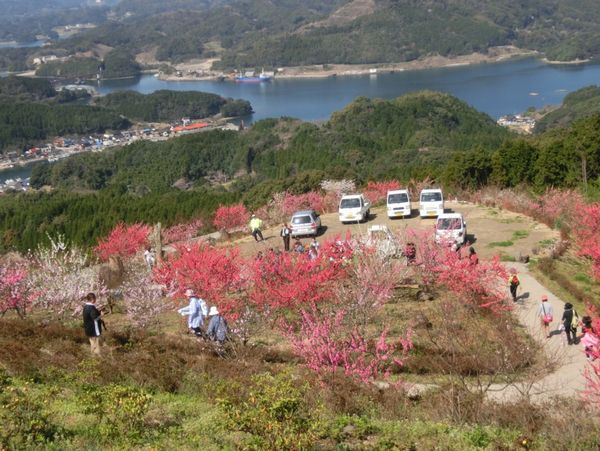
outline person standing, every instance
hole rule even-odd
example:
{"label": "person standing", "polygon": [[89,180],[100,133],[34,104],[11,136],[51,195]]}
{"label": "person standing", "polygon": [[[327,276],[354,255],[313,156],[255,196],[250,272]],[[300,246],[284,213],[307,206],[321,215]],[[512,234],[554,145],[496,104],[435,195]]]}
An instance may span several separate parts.
{"label": "person standing", "polygon": [[567,337],[568,345],[573,345],[576,341],[576,329],[573,328],[573,321],[575,313],[572,303],[566,303],[564,307],[562,318],[562,323]]}
{"label": "person standing", "polygon": [[478,256],[474,248],[473,246],[469,247],[469,254],[468,259],[469,257],[469,264],[472,266],[477,265],[479,262]]}
{"label": "person standing", "polygon": [[520,284],[520,281],[517,275],[516,269],[512,269],[510,272],[509,278],[508,283],[509,281],[509,287],[513,302],[517,302],[517,290]]}
{"label": "person standing", "polygon": [[187,289],[185,293],[186,296],[189,300],[189,306],[179,309],[178,312],[183,316],[188,316],[188,329],[194,333],[198,337],[202,337],[203,333],[202,328],[204,324],[204,319],[207,315],[207,309],[206,302],[202,299],[197,297],[191,289]]}
{"label": "person standing", "polygon": [[223,356],[224,352],[224,343],[227,338],[228,328],[227,323],[225,319],[219,312],[216,306],[212,306],[209,312],[210,320],[207,331],[207,335],[209,339],[216,342],[216,351],[219,356]]}
{"label": "person standing", "polygon": [[320,247],[320,243],[318,242],[316,237],[313,237],[313,238],[310,244],[310,249],[312,249],[314,250],[316,255],[318,256]]}
{"label": "person standing", "polygon": [[262,224],[262,220],[259,218],[255,216],[257,215],[252,214],[252,215],[249,226],[251,233],[257,243],[259,241],[258,237],[260,237],[260,241],[264,240],[261,230]]}
{"label": "person standing", "polygon": [[83,323],[85,334],[89,339],[91,350],[94,355],[100,355],[100,342],[102,330],[104,323],[101,318],[101,312],[96,306],[96,297],[94,293],[88,293],[85,298],[85,302],[83,310]]}
{"label": "person standing", "polygon": [[290,247],[291,231],[287,224],[288,223],[283,223],[283,224],[282,228],[280,232],[280,236],[282,237],[285,251],[289,251]]}
{"label": "person standing", "polygon": [[600,340],[596,331],[593,326],[593,322],[591,316],[584,316],[582,319],[582,329],[583,335],[580,341],[584,348],[585,353],[587,359],[592,361],[598,359],[598,345],[600,344]]}
{"label": "person standing", "polygon": [[152,270],[156,262],[155,256],[150,246],[149,246],[145,249],[144,254],[144,258],[149,269],[150,270]]}
{"label": "person standing", "polygon": [[538,315],[541,321],[544,332],[547,338],[551,338],[548,332],[549,326],[553,320],[553,309],[552,305],[548,301],[548,295],[543,295],[541,299],[541,303],[538,311]]}

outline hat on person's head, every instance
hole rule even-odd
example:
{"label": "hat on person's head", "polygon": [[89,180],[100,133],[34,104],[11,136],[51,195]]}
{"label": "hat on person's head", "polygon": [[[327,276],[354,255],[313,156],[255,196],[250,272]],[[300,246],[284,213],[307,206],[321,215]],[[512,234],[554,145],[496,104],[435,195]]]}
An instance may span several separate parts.
{"label": "hat on person's head", "polygon": [[257,216],[254,214],[251,215],[252,219],[253,218]]}
{"label": "hat on person's head", "polygon": [[219,312],[216,306],[211,306],[211,307],[208,314],[210,316],[218,315],[219,313]]}
{"label": "hat on person's head", "polygon": [[572,309],[573,307],[573,305],[572,304],[567,302],[564,306],[565,310],[568,309]]}
{"label": "hat on person's head", "polygon": [[185,292],[185,296],[188,297],[194,296],[194,291],[191,289],[187,289]]}
{"label": "hat on person's head", "polygon": [[541,300],[544,301],[548,301],[548,297],[545,293],[543,296],[542,294]]}

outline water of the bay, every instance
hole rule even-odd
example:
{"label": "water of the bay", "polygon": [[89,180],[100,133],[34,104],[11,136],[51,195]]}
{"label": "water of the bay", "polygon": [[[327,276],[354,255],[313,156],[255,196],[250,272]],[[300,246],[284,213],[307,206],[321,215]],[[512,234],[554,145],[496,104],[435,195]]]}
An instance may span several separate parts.
{"label": "water of the bay", "polygon": [[[560,104],[567,93],[589,85],[600,84],[600,64],[566,65],[549,65],[532,58],[497,63],[399,72],[384,74],[357,76],[344,76],[310,79],[276,79],[269,83],[247,84],[238,84],[228,81],[162,81],[151,75],[147,75],[134,79],[103,81],[96,87],[101,95],[120,90],[132,90],[147,94],[161,89],[206,91],[232,98],[242,98],[250,101],[255,112],[251,117],[245,119],[246,123],[265,118],[287,116],[309,121],[328,119],[332,112],[341,110],[358,96],[391,99],[406,93],[425,89],[446,92],[456,96],[480,111],[485,112],[495,119],[503,115],[522,112],[532,106],[538,108],[550,104]],[[16,174],[12,171],[0,173],[0,183],[9,178],[14,178]],[[28,176],[30,169],[26,167],[18,176]]]}
{"label": "water of the bay", "polygon": [[458,97],[474,107],[496,119],[502,115],[522,112],[532,106],[537,108],[549,104],[559,104],[567,93],[589,85],[600,83],[600,65],[594,64],[572,65],[549,65],[532,58],[499,63],[397,72],[384,74],[357,76],[344,76],[310,79],[276,79],[269,83],[246,84],[227,81],[162,81],[150,75],[135,79],[104,81],[97,88],[101,94],[128,89],[147,94],[160,89],[204,91],[215,93],[225,97],[242,98],[250,101],[255,111],[252,120],[274,117],[287,116],[307,120],[321,120],[329,118],[332,112],[339,111],[359,96],[390,99],[406,93],[425,89],[446,92]]}

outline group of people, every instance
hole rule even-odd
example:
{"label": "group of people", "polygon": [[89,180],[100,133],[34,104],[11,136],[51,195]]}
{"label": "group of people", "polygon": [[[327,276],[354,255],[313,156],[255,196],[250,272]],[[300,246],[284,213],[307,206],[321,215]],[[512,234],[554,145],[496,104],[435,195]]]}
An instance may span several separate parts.
{"label": "group of people", "polygon": [[[563,313],[560,322],[560,330],[565,332],[568,345],[572,345],[581,343],[584,347],[586,357],[590,360],[594,359],[593,350],[600,342],[600,338],[597,331],[593,327],[591,316],[585,316],[580,319],[578,314],[571,303],[565,303]],[[546,338],[551,338],[550,326],[554,319],[554,313],[552,304],[548,300],[548,296],[543,294],[537,314],[540,319]],[[581,327],[582,335],[578,336],[578,328]]]}
{"label": "group of people", "polygon": [[[194,333],[197,337],[207,339],[216,342],[218,352],[222,352],[223,345],[228,337],[228,327],[227,322],[215,306],[208,307],[205,301],[194,294],[193,290],[187,289],[185,294],[189,301],[188,305],[177,311],[183,316],[188,316],[187,324],[189,332]],[[101,310],[97,305],[97,299],[95,293],[89,293],[84,297],[83,316],[83,323],[84,331],[90,342],[91,350],[94,355],[101,355],[101,338],[103,330],[106,330],[106,326],[101,317]],[[205,330],[205,320],[209,317],[208,326]]]}
{"label": "group of people", "polygon": [[[227,338],[228,328],[225,318],[221,315],[216,306],[211,306],[209,309],[204,299],[196,296],[193,290],[187,288],[185,295],[189,301],[189,305],[180,309],[177,312],[183,316],[188,316],[188,330],[200,338],[208,339],[216,342],[221,346]],[[205,319],[210,318],[207,328],[205,330]]]}

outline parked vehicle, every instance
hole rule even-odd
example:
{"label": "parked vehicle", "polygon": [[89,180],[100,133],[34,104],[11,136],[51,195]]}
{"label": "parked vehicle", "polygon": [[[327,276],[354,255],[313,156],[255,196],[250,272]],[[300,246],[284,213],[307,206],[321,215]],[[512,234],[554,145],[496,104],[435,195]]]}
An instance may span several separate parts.
{"label": "parked vehicle", "polygon": [[374,247],[377,254],[381,257],[387,259],[400,257],[402,253],[400,245],[393,234],[386,225],[373,225],[368,228],[368,233],[366,243],[367,246]]}
{"label": "parked vehicle", "polygon": [[390,219],[398,217],[411,217],[411,205],[410,196],[408,190],[393,190],[387,192],[387,214]]}
{"label": "parked vehicle", "polygon": [[420,194],[420,200],[419,213],[421,218],[430,217],[435,217],[440,215],[444,213],[444,203],[443,194],[441,189],[423,189]]}
{"label": "parked vehicle", "polygon": [[319,214],[314,210],[304,210],[293,213],[289,226],[291,230],[291,237],[306,236],[317,236],[321,228],[321,220]]}
{"label": "parked vehicle", "polygon": [[435,241],[439,244],[446,244],[455,247],[456,250],[466,243],[467,229],[467,225],[461,213],[443,213],[438,216],[435,228]]}
{"label": "parked vehicle", "polygon": [[349,222],[362,222],[367,220],[370,215],[370,202],[361,194],[357,194],[353,195],[345,195],[341,198],[338,211],[340,222],[344,223]]}

